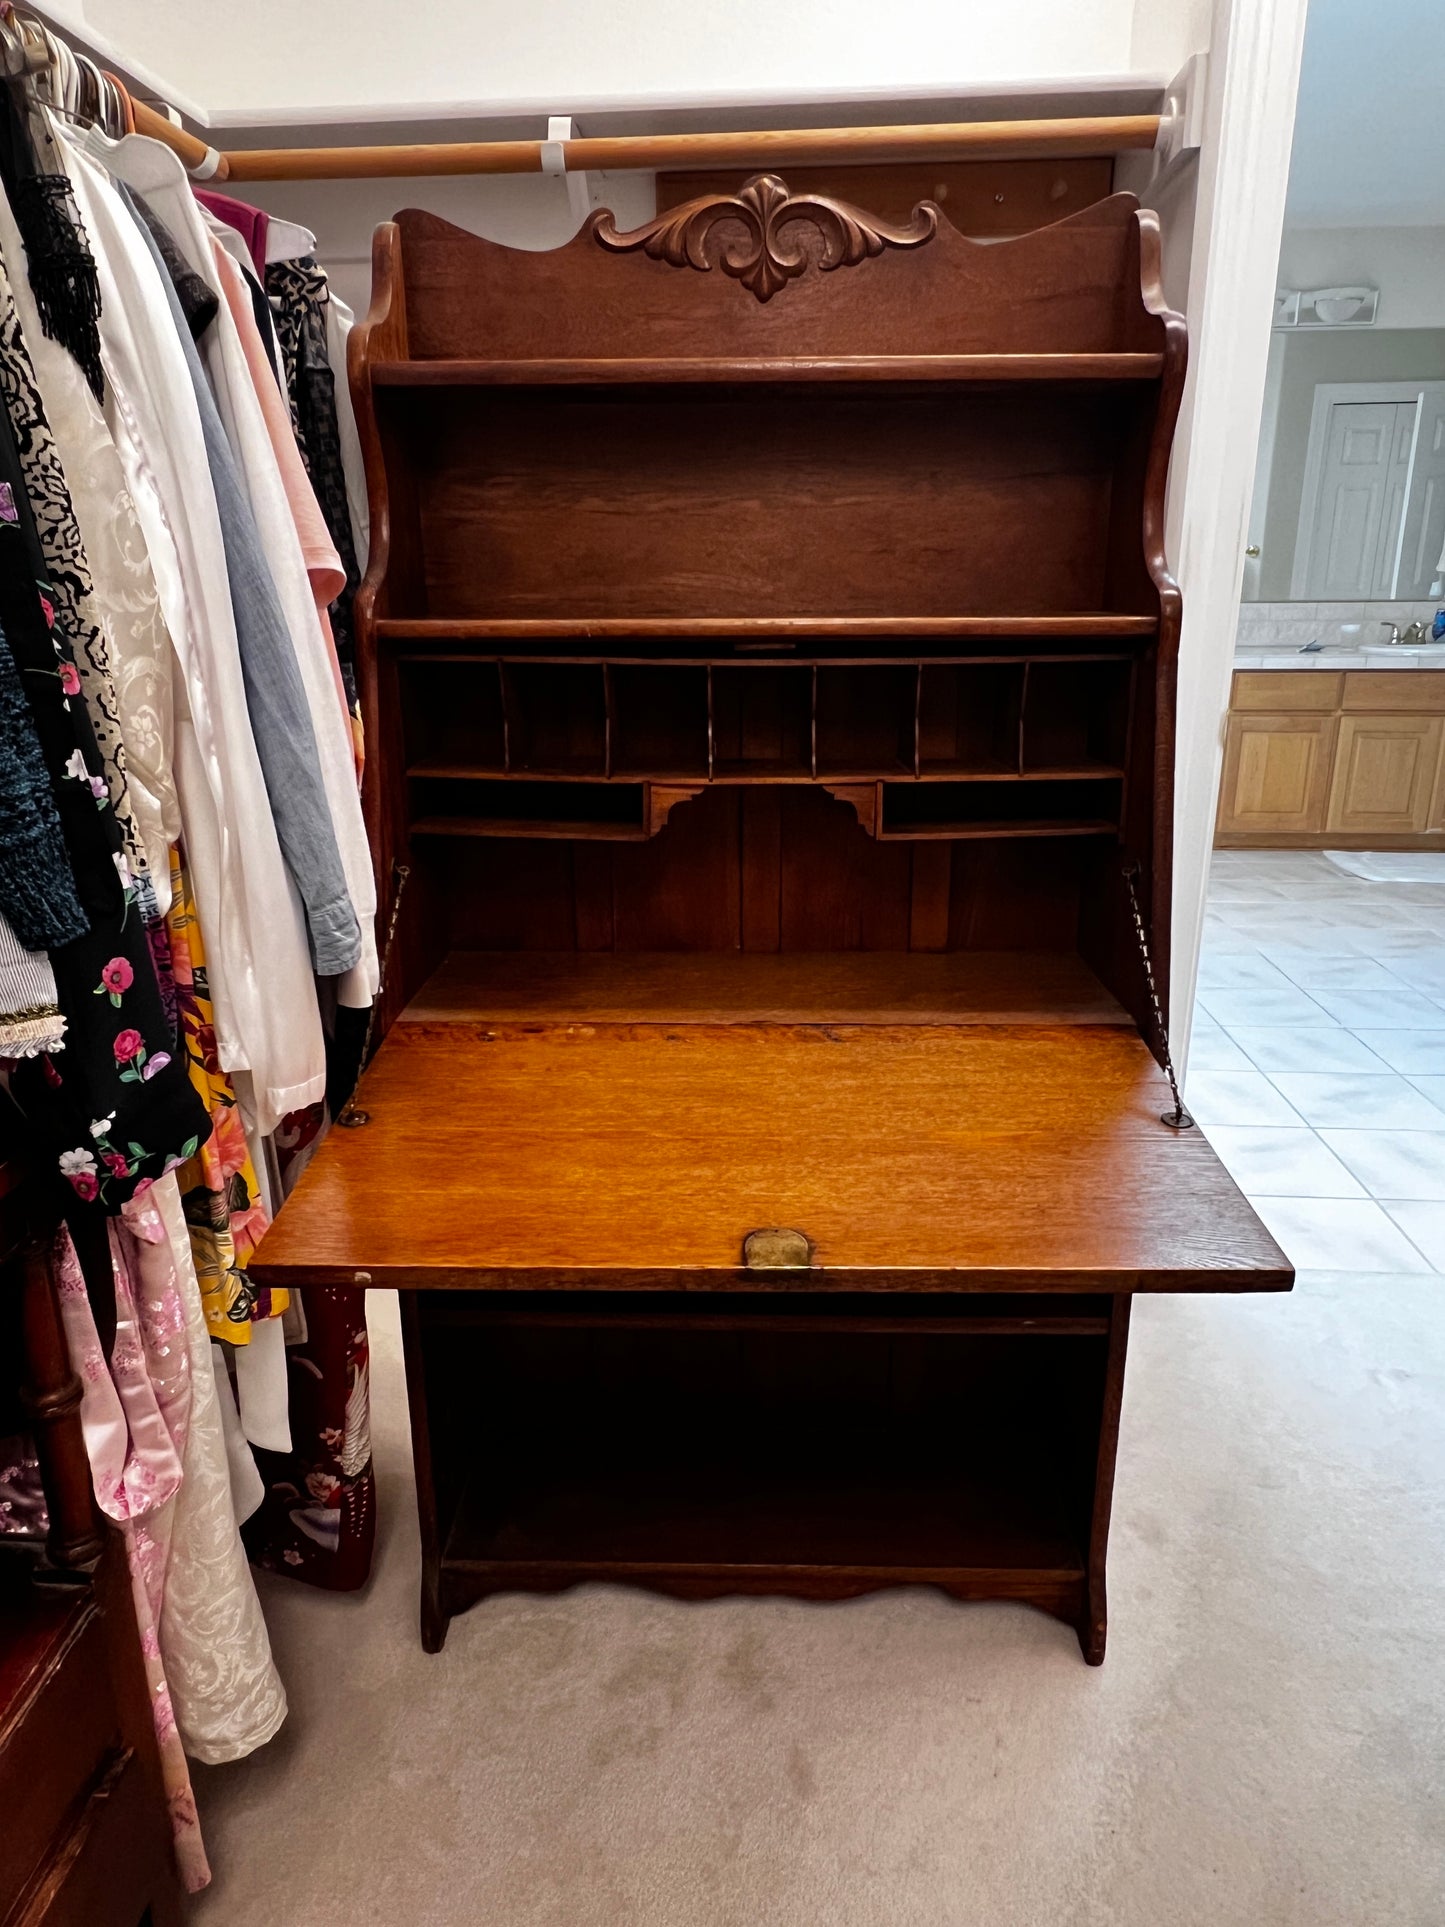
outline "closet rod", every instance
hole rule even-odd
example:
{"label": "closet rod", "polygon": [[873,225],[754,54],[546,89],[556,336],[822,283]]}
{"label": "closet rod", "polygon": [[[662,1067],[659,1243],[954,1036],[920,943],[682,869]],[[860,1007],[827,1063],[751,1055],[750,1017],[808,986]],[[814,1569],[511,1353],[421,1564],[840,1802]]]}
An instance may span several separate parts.
{"label": "closet rod", "polygon": [[[786,165],[1111,156],[1121,151],[1153,148],[1159,128],[1158,114],[1034,120],[572,139],[558,144],[566,171],[648,169],[689,171],[725,168],[768,168]],[[172,146],[191,169],[215,180],[261,181],[532,173],[554,171],[543,163],[550,142],[524,141],[234,150],[219,154],[136,100],[136,129]]]}

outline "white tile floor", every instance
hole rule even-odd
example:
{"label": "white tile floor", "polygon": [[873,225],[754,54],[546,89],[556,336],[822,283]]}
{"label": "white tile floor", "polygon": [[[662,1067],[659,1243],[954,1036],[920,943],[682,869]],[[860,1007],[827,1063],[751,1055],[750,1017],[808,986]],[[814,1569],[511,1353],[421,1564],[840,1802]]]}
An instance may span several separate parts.
{"label": "white tile floor", "polygon": [[1220,852],[1214,856],[1186,1092],[1189,1106],[1227,1166],[1296,1265],[1359,1272],[1445,1272],[1445,882],[1378,883],[1349,876],[1315,852]]}

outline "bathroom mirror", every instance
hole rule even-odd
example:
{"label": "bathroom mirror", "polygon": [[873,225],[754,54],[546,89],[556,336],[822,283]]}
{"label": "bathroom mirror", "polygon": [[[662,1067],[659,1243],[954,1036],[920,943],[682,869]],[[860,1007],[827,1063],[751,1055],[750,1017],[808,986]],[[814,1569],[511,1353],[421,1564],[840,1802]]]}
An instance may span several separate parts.
{"label": "bathroom mirror", "polygon": [[[1389,641],[1391,620],[1403,630],[1445,604],[1445,177],[1420,161],[1419,129],[1432,115],[1430,63],[1408,44],[1405,19],[1383,22],[1372,9],[1325,0],[1310,8],[1242,593],[1246,604],[1308,604],[1310,610],[1280,611],[1284,622],[1319,617],[1331,628],[1324,641]],[[1373,131],[1365,144],[1339,136],[1363,115]],[[1245,609],[1241,627],[1259,627],[1264,611]],[[1361,100],[1361,90],[1379,94],[1372,111]]]}

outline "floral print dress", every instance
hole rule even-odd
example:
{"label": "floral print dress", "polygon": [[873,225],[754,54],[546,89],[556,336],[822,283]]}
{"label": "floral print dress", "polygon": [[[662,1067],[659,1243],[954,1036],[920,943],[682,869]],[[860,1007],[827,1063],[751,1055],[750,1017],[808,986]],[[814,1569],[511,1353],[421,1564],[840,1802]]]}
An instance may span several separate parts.
{"label": "floral print dress", "polygon": [[38,737],[87,931],[50,951],[60,1007],[67,1021],[65,1050],[18,1064],[11,1089],[58,1157],[60,1170],[80,1198],[116,1211],[133,1193],[196,1154],[212,1126],[177,1052],[173,1016],[168,1009],[92,723],[82,695],[70,638],[58,623],[10,417],[0,409],[0,622],[12,652]]}

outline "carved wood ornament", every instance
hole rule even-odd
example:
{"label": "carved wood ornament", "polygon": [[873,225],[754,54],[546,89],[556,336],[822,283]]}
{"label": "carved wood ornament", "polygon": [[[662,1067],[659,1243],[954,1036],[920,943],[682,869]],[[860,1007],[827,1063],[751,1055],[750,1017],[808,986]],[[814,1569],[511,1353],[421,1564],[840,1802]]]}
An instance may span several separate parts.
{"label": "carved wood ornament", "polygon": [[914,249],[936,233],[939,211],[929,202],[918,203],[906,227],[888,223],[846,203],[818,195],[793,195],[779,176],[766,174],[751,177],[735,195],[704,195],[625,233],[618,231],[609,210],[594,217],[594,235],[600,245],[617,253],[637,250],[671,266],[710,271],[709,245],[714,227],[738,221],[749,230],[747,241],[717,251],[717,264],[764,303],[807,269],[812,258],[801,240],[785,241],[781,230],[794,223],[809,222],[823,236],[824,252],[818,264],[821,271],[856,266],[889,247]]}

